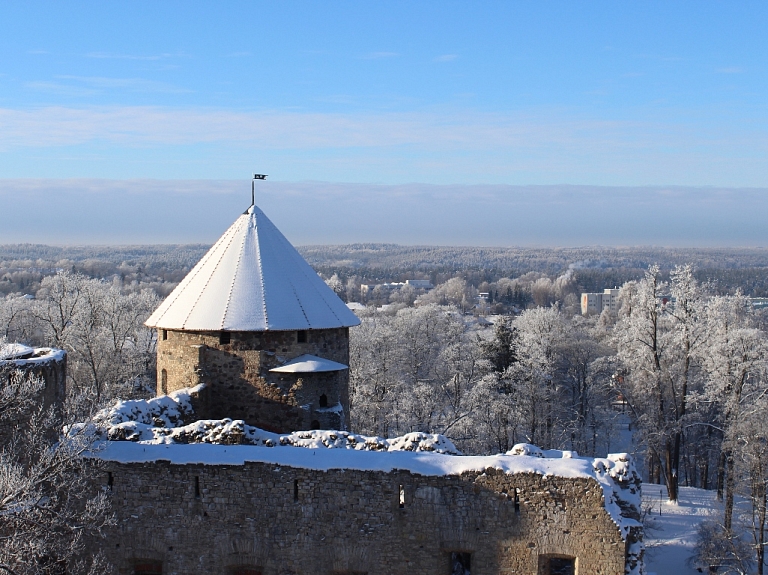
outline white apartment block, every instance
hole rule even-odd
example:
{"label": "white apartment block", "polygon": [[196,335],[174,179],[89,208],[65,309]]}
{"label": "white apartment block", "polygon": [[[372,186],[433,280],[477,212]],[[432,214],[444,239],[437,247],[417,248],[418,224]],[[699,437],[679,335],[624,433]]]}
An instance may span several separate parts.
{"label": "white apartment block", "polygon": [[606,289],[601,293],[581,293],[581,311],[583,315],[589,315],[600,314],[607,309],[614,313],[618,312],[619,304],[619,288]]}

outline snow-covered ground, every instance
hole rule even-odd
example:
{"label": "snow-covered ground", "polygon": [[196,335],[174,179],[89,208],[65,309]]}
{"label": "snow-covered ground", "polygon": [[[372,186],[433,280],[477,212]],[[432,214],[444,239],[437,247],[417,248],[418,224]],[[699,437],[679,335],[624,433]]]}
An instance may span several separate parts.
{"label": "snow-covered ground", "polygon": [[643,510],[651,509],[645,522],[646,566],[649,575],[698,575],[698,571],[687,564],[695,542],[697,527],[701,521],[711,517],[715,518],[722,513],[722,505],[715,500],[715,492],[694,488],[680,487],[679,505],[668,504],[666,487],[653,484],[643,484]]}

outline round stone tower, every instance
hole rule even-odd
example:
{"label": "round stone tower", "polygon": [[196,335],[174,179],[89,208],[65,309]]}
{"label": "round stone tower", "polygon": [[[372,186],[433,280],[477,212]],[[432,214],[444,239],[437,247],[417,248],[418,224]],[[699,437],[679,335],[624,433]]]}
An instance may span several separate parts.
{"label": "round stone tower", "polygon": [[349,410],[348,390],[349,328],[360,324],[359,320],[315,272],[261,210],[254,205],[241,215],[150,317],[145,324],[158,330],[158,395],[203,383],[207,384],[195,408],[200,419],[244,419],[248,424],[276,432],[287,432],[308,428],[346,429]]}

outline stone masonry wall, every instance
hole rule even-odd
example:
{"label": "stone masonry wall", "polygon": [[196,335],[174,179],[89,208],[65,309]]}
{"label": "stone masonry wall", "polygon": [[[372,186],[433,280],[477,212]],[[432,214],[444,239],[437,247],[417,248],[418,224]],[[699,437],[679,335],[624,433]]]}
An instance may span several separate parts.
{"label": "stone masonry wall", "polygon": [[[176,465],[160,461],[151,463],[105,463],[103,483],[108,484],[118,525],[102,540],[90,542],[94,550],[101,547],[123,575],[133,574],[137,565],[162,564],[162,575],[220,574],[299,575],[450,575],[451,553],[470,553],[471,575],[548,575],[549,557],[573,558],[578,575],[623,575],[626,549],[619,530],[603,507],[601,487],[593,479],[567,479],[528,473],[509,475],[493,469],[454,476],[427,477],[400,470],[385,472],[346,470],[319,471],[260,463],[241,465]],[[308,450],[307,457],[323,457]]]}
{"label": "stone masonry wall", "polygon": [[[243,419],[249,424],[275,432],[286,432],[314,427],[329,429],[345,429],[349,410],[348,387],[348,370],[315,374],[270,373],[269,370],[303,354],[310,354],[349,365],[348,328],[306,331],[306,342],[298,343],[297,331],[229,332],[230,343],[220,344],[220,332],[192,332],[159,330],[157,360],[159,395],[204,382],[207,386],[199,405],[195,406],[198,417],[216,419],[226,418]],[[326,405],[320,405],[323,394]]]}
{"label": "stone masonry wall", "polygon": [[[45,383],[36,398],[42,405],[46,409],[53,407],[58,417],[66,395],[66,377],[67,355],[64,351],[48,348],[37,348],[30,357],[21,359],[0,360],[0,386],[10,381],[14,377],[38,377]],[[10,428],[23,423],[20,419],[15,421],[6,421],[5,425]]]}

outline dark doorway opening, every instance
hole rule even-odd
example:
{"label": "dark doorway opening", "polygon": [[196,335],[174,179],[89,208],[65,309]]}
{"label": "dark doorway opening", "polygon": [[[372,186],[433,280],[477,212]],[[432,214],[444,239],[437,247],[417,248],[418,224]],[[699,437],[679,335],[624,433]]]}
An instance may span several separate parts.
{"label": "dark doorway opening", "polygon": [[470,575],[470,571],[471,553],[463,552],[451,552],[451,568],[450,575]]}

